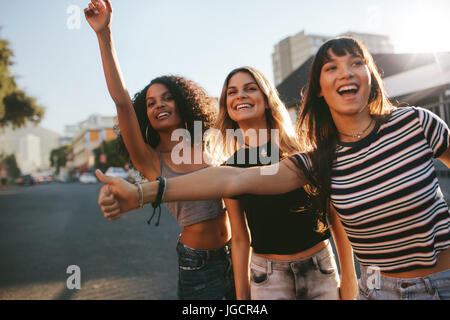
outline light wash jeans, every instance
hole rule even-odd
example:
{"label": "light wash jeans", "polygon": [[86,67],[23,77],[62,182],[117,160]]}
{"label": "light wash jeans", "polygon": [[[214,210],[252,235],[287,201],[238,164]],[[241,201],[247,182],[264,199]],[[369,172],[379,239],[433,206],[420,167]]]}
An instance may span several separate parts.
{"label": "light wash jeans", "polygon": [[267,259],[253,254],[251,260],[250,296],[252,300],[335,300],[339,299],[339,277],[333,252],[330,243],[327,246],[311,257],[286,262]]}
{"label": "light wash jeans", "polygon": [[359,280],[359,293],[357,297],[358,300],[450,300],[450,270],[448,270],[423,277],[408,279],[402,279],[385,276],[364,266],[361,266],[361,276]]}
{"label": "light wash jeans", "polygon": [[210,250],[199,250],[191,248],[178,241],[177,246],[177,252],[179,265],[178,296],[180,300],[212,300],[235,299],[235,290],[232,263],[231,260],[231,244],[230,242],[220,249]]}

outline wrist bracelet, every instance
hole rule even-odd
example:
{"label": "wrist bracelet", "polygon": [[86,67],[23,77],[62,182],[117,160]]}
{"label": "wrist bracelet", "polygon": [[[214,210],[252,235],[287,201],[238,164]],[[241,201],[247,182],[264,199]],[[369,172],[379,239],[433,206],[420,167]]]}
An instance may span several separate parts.
{"label": "wrist bracelet", "polygon": [[157,222],[154,224],[157,226],[159,225],[161,214],[161,207],[160,207],[166,187],[166,179],[158,176],[157,181],[159,181],[159,182],[157,194],[155,201],[152,203],[153,211],[152,215],[148,221],[146,223],[150,224],[156,212],[157,207],[158,209],[159,214],[158,217]]}
{"label": "wrist bracelet", "polygon": [[144,204],[143,199],[143,189],[141,183],[136,183],[136,184],[138,187],[138,196],[139,194],[138,205],[141,210],[142,209]]}

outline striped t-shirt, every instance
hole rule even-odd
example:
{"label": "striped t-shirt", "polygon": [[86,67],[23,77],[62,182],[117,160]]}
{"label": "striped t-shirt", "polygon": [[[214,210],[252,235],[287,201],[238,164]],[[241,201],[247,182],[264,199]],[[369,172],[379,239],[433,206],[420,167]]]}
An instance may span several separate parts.
{"label": "striped t-shirt", "polygon": [[[390,116],[389,120],[381,125],[377,125],[369,135],[359,141],[352,143],[340,143],[336,150],[337,159],[333,164],[331,186],[331,202],[336,210],[351,243],[358,261],[365,266],[377,266],[383,272],[402,272],[421,268],[434,267],[438,253],[448,248],[450,243],[450,219],[449,210],[438,183],[432,159],[440,156],[449,146],[449,129],[441,119],[426,109],[415,107],[397,108]],[[311,171],[311,159],[305,154],[296,154],[296,158],[303,170]]]}

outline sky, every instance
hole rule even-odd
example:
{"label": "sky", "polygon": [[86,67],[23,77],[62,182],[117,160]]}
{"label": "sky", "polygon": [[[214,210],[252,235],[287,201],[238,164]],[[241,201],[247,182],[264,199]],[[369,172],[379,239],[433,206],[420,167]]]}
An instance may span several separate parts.
{"label": "sky", "polygon": [[[129,93],[133,94],[141,89],[155,77],[166,74],[182,75],[200,84],[213,96],[218,97],[226,75],[234,68],[245,65],[256,67],[273,81],[272,61],[271,57],[274,45],[281,40],[303,30],[307,33],[333,36],[349,31],[389,35],[396,52],[415,52],[450,51],[450,0],[314,0],[226,0],[167,0],[163,1],[143,0],[111,0],[114,11],[112,24],[113,36],[121,68]],[[9,41],[14,54],[14,65],[11,70],[20,88],[37,99],[46,111],[41,127],[63,134],[65,125],[75,124],[95,113],[107,116],[116,115],[115,107],[108,94],[103,74],[97,40],[84,18],[83,10],[90,1],[84,0],[32,0],[12,1],[0,0],[0,37]]]}

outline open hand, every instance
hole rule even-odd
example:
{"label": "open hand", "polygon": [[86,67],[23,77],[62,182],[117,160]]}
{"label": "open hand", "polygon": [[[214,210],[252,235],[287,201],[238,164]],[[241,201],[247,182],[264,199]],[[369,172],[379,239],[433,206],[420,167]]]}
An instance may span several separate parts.
{"label": "open hand", "polygon": [[110,26],[112,18],[112,8],[111,4],[109,0],[91,0],[91,3],[89,3],[88,8],[84,9],[85,17],[87,21],[91,27],[96,33],[100,33],[105,30],[111,27]]}

